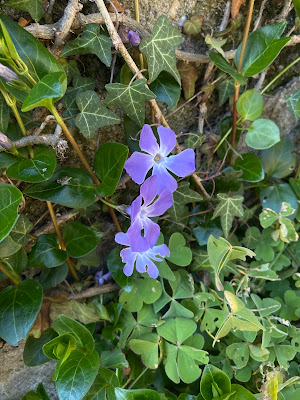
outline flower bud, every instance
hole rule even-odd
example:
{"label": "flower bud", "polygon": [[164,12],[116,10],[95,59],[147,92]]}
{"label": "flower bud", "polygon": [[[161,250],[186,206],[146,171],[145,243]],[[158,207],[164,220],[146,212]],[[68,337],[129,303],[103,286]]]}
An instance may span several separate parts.
{"label": "flower bud", "polygon": [[8,151],[9,151],[13,148],[13,144],[11,140],[4,134],[1,131],[0,134],[0,149],[1,147],[3,148]]}
{"label": "flower bud", "polygon": [[0,77],[4,79],[7,82],[11,82],[14,80],[19,80],[19,78],[17,74],[14,71],[0,63]]}
{"label": "flower bud", "polygon": [[137,32],[136,32],[132,30],[131,29],[128,33],[128,37],[129,41],[132,46],[138,46],[140,43],[140,38]]}

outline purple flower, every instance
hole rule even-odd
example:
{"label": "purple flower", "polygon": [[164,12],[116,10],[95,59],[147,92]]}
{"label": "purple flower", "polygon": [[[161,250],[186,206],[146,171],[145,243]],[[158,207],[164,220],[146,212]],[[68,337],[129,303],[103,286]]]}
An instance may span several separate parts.
{"label": "purple flower", "polygon": [[11,82],[14,80],[19,80],[19,78],[17,74],[14,71],[0,63],[0,77],[1,77],[7,82]]}
{"label": "purple flower", "polygon": [[[168,190],[164,190],[156,200],[154,201],[157,191],[157,176],[152,176],[147,179],[141,187],[139,196],[132,202],[131,206],[127,208],[127,212],[131,217],[131,225],[127,232],[130,245],[133,251],[139,251],[148,248],[148,246],[153,247],[157,241],[160,231],[159,225],[152,221],[149,217],[156,217],[164,214],[166,210],[172,206],[173,202],[172,193]],[[140,236],[143,229],[144,231],[144,236]]]}
{"label": "purple flower", "polygon": [[103,274],[103,270],[99,270],[95,275],[95,278],[97,282],[98,285],[102,285],[104,284],[112,278],[112,276],[110,272],[108,272],[105,274]]}
{"label": "purple flower", "polygon": [[[125,264],[123,271],[126,276],[130,276],[133,272],[134,266],[136,266],[136,270],[141,273],[147,272],[151,278],[157,279],[159,272],[156,266],[153,261],[161,262],[163,258],[170,255],[168,247],[164,244],[156,246],[152,247],[149,246],[142,251],[135,251],[130,247],[123,249],[120,253],[122,260]],[[120,244],[129,246],[129,239],[127,234],[121,233],[116,234],[116,241]]]}
{"label": "purple flower", "polygon": [[174,178],[168,171],[180,177],[183,177],[192,173],[195,171],[195,155],[193,149],[187,149],[176,155],[168,156],[176,144],[176,134],[170,129],[160,126],[157,129],[160,141],[159,146],[150,126],[146,124],[142,129],[139,144],[141,150],[147,153],[135,152],[132,155],[126,162],[124,167],[126,171],[136,183],[140,184],[144,182],[146,176],[149,170],[153,167],[152,175],[157,177],[157,194],[160,194],[167,189],[173,193],[177,188],[177,182]]}
{"label": "purple flower", "polygon": [[128,34],[128,38],[131,45],[134,46],[139,46],[140,42],[140,38],[138,33],[132,30],[129,30]]}

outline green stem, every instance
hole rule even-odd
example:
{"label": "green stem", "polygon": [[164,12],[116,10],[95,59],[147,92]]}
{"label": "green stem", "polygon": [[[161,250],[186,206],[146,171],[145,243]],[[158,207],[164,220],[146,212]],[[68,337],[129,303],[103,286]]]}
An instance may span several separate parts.
{"label": "green stem", "polygon": [[[222,138],[215,149],[214,151],[215,153],[227,138],[230,134],[232,130],[232,127],[231,127]],[[242,117],[240,117],[237,121],[236,123],[237,125],[242,121]]]}
{"label": "green stem", "polygon": [[138,376],[130,385],[128,388],[129,389],[131,389],[136,383],[145,373],[148,369],[149,368],[147,368],[143,370]]}
{"label": "green stem", "polygon": [[[17,103],[15,103],[11,105],[12,110],[20,128],[23,135],[25,137],[27,136],[27,132],[25,127],[18,110],[16,104]],[[32,146],[27,146],[30,158],[34,158],[34,154]]]}
{"label": "green stem", "polygon": [[0,271],[16,285],[18,285],[21,281],[19,277],[18,276],[14,276],[8,271],[7,270],[3,265],[4,264],[0,263]]}
{"label": "green stem", "polygon": [[291,63],[277,75],[276,75],[270,83],[266,85],[264,89],[261,91],[261,95],[262,94],[277,80],[289,69],[298,62],[300,61],[300,57],[299,57]]}

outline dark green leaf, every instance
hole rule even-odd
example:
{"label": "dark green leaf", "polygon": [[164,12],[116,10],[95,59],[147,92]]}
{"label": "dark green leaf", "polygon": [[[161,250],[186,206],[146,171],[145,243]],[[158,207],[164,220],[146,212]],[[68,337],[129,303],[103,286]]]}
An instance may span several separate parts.
{"label": "dark green leaf", "polygon": [[108,109],[101,103],[97,94],[93,91],[88,90],[82,93],[78,93],[76,96],[76,101],[78,108],[80,112],[75,118],[75,124],[81,131],[84,136],[88,139],[92,139],[97,131],[100,127],[107,126],[119,123],[120,121],[119,117],[115,113]]}
{"label": "dark green leaf", "polygon": [[21,246],[21,245],[17,243],[9,236],[4,239],[4,240],[0,242],[0,258],[5,258],[11,256],[20,250]]}
{"label": "dark green leaf", "polygon": [[226,79],[225,81],[216,86],[217,91],[218,89],[219,101],[219,106],[222,106],[227,100],[234,92],[234,80],[232,79]]}
{"label": "dark green leaf", "polygon": [[[218,397],[213,398],[216,400],[257,400],[257,397],[244,387],[240,385],[234,383],[231,387],[231,392]],[[278,399],[279,400],[279,396]]]}
{"label": "dark green leaf", "polygon": [[266,174],[275,178],[283,178],[291,174],[294,169],[296,165],[296,154],[293,153],[294,149],[294,146],[290,140],[286,138],[282,138],[279,143],[270,148],[265,150],[261,153],[260,158]]}
{"label": "dark green leaf", "polygon": [[266,149],[274,145],[280,141],[280,132],[278,127],[273,121],[266,119],[257,119],[252,123],[248,129],[248,132],[245,139],[246,144],[250,147],[256,149]]}
{"label": "dark green leaf", "polygon": [[60,400],[80,400],[88,391],[97,375],[99,366],[99,355],[94,351],[93,353],[85,355],[80,350],[74,350],[65,362],[61,366],[58,373],[56,384],[58,395]]}
{"label": "dark green leaf", "polygon": [[234,67],[230,64],[228,62],[221,54],[213,52],[210,52],[209,55],[210,59],[219,69],[233,77],[234,79],[242,85],[245,85],[246,82],[244,77],[236,71]]}
{"label": "dark green leaf", "polygon": [[9,107],[6,102],[1,92],[0,97],[0,130],[2,133],[6,133],[8,126],[10,116],[9,113]]}
{"label": "dark green leaf", "polygon": [[8,7],[11,7],[20,10],[28,12],[34,20],[38,21],[42,18],[44,14],[44,10],[43,9],[42,4],[45,0],[9,0],[7,4]]}
{"label": "dark green leaf", "polygon": [[264,103],[262,95],[255,89],[251,89],[243,93],[239,98],[236,106],[237,110],[241,117],[245,120],[255,121],[256,119],[260,118],[263,112]]}
{"label": "dark green leaf", "polygon": [[37,183],[42,182],[48,180],[52,176],[54,171],[56,167],[56,155],[55,151],[51,148],[47,147],[36,148],[34,155],[34,158],[29,159],[20,161],[9,167],[6,173],[9,177],[31,183]]}
{"label": "dark green leaf", "polygon": [[101,182],[101,183],[97,188],[97,192],[100,196],[105,197],[105,196],[109,197],[114,193],[122,173],[124,165],[128,155],[128,148],[122,144],[116,143],[108,142],[99,147],[95,155],[94,164],[95,171]]}
{"label": "dark green leaf", "polygon": [[65,262],[64,264],[60,265],[57,267],[51,268],[47,268],[42,271],[39,277],[39,281],[42,286],[44,290],[53,288],[57,286],[66,279],[68,272],[68,266]]}
{"label": "dark green leaf", "polygon": [[211,400],[225,393],[230,393],[231,389],[231,383],[229,378],[224,372],[212,365],[206,365],[204,369],[200,383],[200,388],[201,394],[205,400]]}
{"label": "dark green leaf", "polygon": [[42,304],[43,293],[42,288],[37,281],[28,279],[19,283],[19,285],[15,287],[9,286],[0,293],[0,336],[6,341],[14,346],[16,346],[19,340],[23,339],[28,333],[36,318]]}
{"label": "dark green leaf", "polygon": [[[1,259],[1,263],[13,274],[17,275],[26,267],[27,263],[27,255],[24,249],[22,248],[17,252],[15,253],[10,256],[3,259]],[[2,279],[6,279],[6,277],[1,271],[0,273],[0,278]],[[2,243],[5,242],[4,240]]]}
{"label": "dark green leaf", "polygon": [[119,400],[161,400],[161,399],[160,395],[156,392],[152,390],[146,389],[129,390],[118,388],[116,388],[115,391],[116,399]]}
{"label": "dark green leaf", "polygon": [[110,368],[114,368],[112,369],[119,368],[128,368],[128,363],[125,356],[121,350],[119,349],[115,349],[111,351],[102,351],[100,355],[100,361],[101,367]]}
{"label": "dark green leaf", "polygon": [[156,98],[155,94],[145,87],[146,81],[145,77],[142,79],[138,79],[129,85],[124,85],[120,83],[115,83],[107,84],[105,87],[108,92],[108,94],[105,100],[105,105],[111,105],[121,107],[128,116],[140,126],[144,125],[145,113],[145,107],[144,103],[148,100]]}
{"label": "dark green leaf", "polygon": [[168,212],[171,216],[171,218],[178,222],[179,222],[182,217],[183,217],[185,212],[184,209],[186,204],[194,202],[198,202],[203,199],[202,198],[197,192],[190,189],[189,186],[190,186],[189,182],[184,181],[186,182],[183,182],[179,183],[177,190],[173,193],[173,205],[168,211]]}
{"label": "dark green leaf", "polygon": [[90,23],[85,26],[81,36],[77,38],[73,41],[66,44],[61,54],[62,57],[66,57],[71,55],[82,54],[95,54],[105,65],[109,67],[111,63],[111,50],[112,42],[110,38],[106,36],[100,34],[100,26],[95,23]]}
{"label": "dark green leaf", "polygon": [[57,236],[53,234],[43,234],[38,237],[36,242],[31,251],[28,258],[28,267],[38,266],[42,266],[48,268],[53,268],[63,264],[67,258],[67,254],[65,250],[60,249]]}
{"label": "dark green leaf", "polygon": [[156,95],[156,101],[160,101],[166,103],[171,111],[175,108],[180,98],[181,92],[181,88],[177,81],[171,76],[166,72],[162,72],[155,80],[154,82],[149,85],[149,89]]}
{"label": "dark green leaf", "polygon": [[179,30],[171,25],[167,17],[163,15],[156,20],[153,28],[151,37],[142,39],[139,48],[147,57],[150,81],[150,83],[154,81],[157,78],[161,71],[166,71],[173,75],[179,84],[181,83],[180,76],[176,67],[176,62],[175,49],[182,41],[182,36]]}
{"label": "dark green leaf", "polygon": [[9,167],[20,160],[20,158],[9,153],[7,153],[3,151],[1,151],[0,154],[0,168],[5,168]]}
{"label": "dark green leaf", "polygon": [[23,354],[23,358],[25,366],[35,366],[40,365],[49,361],[50,361],[48,357],[44,354],[42,349],[43,345],[53,339],[57,336],[56,332],[51,328],[44,330],[39,338],[34,338],[33,336],[29,336],[26,341]]}
{"label": "dark green leaf", "polygon": [[18,218],[18,207],[22,201],[22,194],[19,189],[13,186],[8,184],[0,183],[0,222],[1,220],[0,229],[0,242],[8,235],[13,228]]}
{"label": "dark green leaf", "polygon": [[225,237],[227,237],[230,231],[234,217],[242,217],[244,212],[242,206],[244,198],[238,195],[231,197],[224,193],[217,194],[219,202],[213,214],[212,219],[213,219],[219,216],[221,220],[221,224]]}
{"label": "dark green leaf", "polygon": [[11,236],[14,241],[22,245],[28,244],[27,243],[28,239],[27,238],[27,233],[32,229],[33,225],[29,219],[25,215],[21,214],[18,219],[14,227],[11,232]]}
{"label": "dark green leaf", "polygon": [[92,180],[87,171],[77,168],[64,168],[66,169],[61,169],[54,173],[52,177],[46,182],[38,184],[34,184],[24,191],[25,194],[29,196],[40,200],[49,201],[73,208],[84,208],[89,206],[95,202],[97,197],[96,192]]}
{"label": "dark green leaf", "polygon": [[112,276],[116,283],[118,283],[126,292],[130,292],[133,286],[132,276],[128,277],[123,273],[123,271],[124,265],[121,259],[120,254],[120,249],[116,248],[114,248],[109,254],[107,258],[107,266]]}
{"label": "dark green leaf", "polygon": [[[269,66],[277,56],[281,50],[290,39],[289,37],[280,38],[286,26],[286,21],[272,25],[268,25],[256,30],[249,35],[247,41],[242,68],[242,72],[244,76],[249,77],[258,74]],[[235,64],[238,65],[241,51],[241,43],[235,54]]]}
{"label": "dark green leaf", "polygon": [[269,208],[277,213],[281,212],[280,211],[282,206],[282,202],[286,202],[293,208],[296,210],[293,216],[297,213],[298,207],[298,201],[296,196],[289,184],[285,183],[281,184],[276,184],[272,186],[265,188],[260,191],[260,200],[262,204],[263,208]]}
{"label": "dark green leaf", "polygon": [[65,92],[67,87],[67,83],[66,74],[63,72],[56,72],[44,76],[31,90],[24,101],[21,109],[23,112],[28,111],[34,108],[44,106],[51,110],[54,102],[58,100],[63,96]]}
{"label": "dark green leaf", "polygon": [[65,242],[66,246],[66,250],[70,257],[79,258],[84,256],[94,250],[98,244],[102,236],[102,234],[94,230],[87,226],[75,221],[70,221],[72,222],[67,223],[64,229],[63,235]]}
{"label": "dark green leaf", "polygon": [[243,156],[237,158],[233,167],[236,170],[242,170],[243,174],[242,177],[245,181],[250,182],[258,182],[264,179],[264,170],[258,157],[258,156],[252,153],[245,153],[241,155]]}

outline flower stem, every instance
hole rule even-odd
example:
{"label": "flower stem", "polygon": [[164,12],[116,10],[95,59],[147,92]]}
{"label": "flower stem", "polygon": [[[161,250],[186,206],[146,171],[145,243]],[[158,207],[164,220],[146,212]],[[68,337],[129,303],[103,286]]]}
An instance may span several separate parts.
{"label": "flower stem", "polygon": [[128,388],[129,389],[131,389],[142,376],[147,372],[148,368],[145,368],[138,376],[130,385]]}
{"label": "flower stem", "polygon": [[[53,207],[51,202],[50,201],[46,201],[49,212],[54,228],[59,240],[60,246],[62,250],[66,250],[66,248],[64,240],[62,236],[58,225]],[[72,262],[69,257],[68,255],[66,261],[68,265],[70,271],[72,275],[76,281],[79,281],[79,278]]]}
{"label": "flower stem", "polygon": [[18,285],[21,281],[19,277],[17,276],[12,275],[8,270],[7,272],[7,270],[1,262],[0,264],[0,271],[16,285]]}
{"label": "flower stem", "polygon": [[[11,104],[11,108],[17,121],[23,135],[25,137],[27,136],[27,132],[16,105],[16,103]],[[34,154],[32,146],[29,145],[27,146],[30,158],[34,158]]]}

